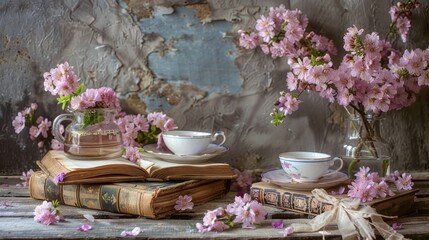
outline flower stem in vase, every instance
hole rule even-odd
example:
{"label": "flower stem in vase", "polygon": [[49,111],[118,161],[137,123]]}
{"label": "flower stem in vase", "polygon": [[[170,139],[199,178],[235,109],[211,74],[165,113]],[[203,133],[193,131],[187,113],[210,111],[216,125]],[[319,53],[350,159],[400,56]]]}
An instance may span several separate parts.
{"label": "flower stem in vase", "polygon": [[380,129],[380,119],[372,114],[365,114],[363,107],[358,105],[359,106],[351,106],[355,110],[351,112],[345,107],[350,119],[346,138],[342,148],[341,156],[348,161],[347,173],[351,177],[353,177],[355,172],[362,166],[372,166],[371,169],[379,169],[378,171],[381,176],[385,175],[389,166],[389,157],[382,155],[385,153],[384,149],[387,149],[385,141],[381,137],[379,133]]}

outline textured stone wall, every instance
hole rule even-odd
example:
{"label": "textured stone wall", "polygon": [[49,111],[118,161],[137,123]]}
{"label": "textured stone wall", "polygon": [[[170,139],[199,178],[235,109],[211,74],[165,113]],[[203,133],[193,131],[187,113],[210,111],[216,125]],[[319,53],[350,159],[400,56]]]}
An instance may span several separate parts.
{"label": "textured stone wall", "polygon": [[[291,9],[300,8],[310,18],[310,29],[330,37],[340,49],[343,35],[349,26],[355,25],[368,31],[377,31],[384,35],[390,20],[388,13],[390,1],[376,1],[336,0],[328,1],[310,0],[270,1],[241,0],[178,1],[106,0],[81,1],[63,0],[32,0],[0,1],[0,129],[0,174],[15,174],[34,166],[34,162],[44,154],[28,137],[27,132],[15,135],[11,122],[15,115],[31,102],[39,102],[39,113],[52,119],[62,112],[54,97],[44,91],[42,74],[58,63],[68,61],[88,87],[110,86],[119,93],[124,107],[128,112],[139,113],[156,110],[163,110],[175,119],[180,128],[209,131],[222,130],[227,134],[226,144],[231,150],[219,159],[242,169],[265,169],[279,167],[277,157],[280,152],[296,150],[319,151],[334,154],[337,146],[342,140],[343,122],[341,109],[311,94],[305,95],[300,110],[287,118],[283,126],[275,127],[269,123],[273,103],[285,86],[285,77],[288,67],[284,60],[273,60],[265,56],[259,51],[244,51],[238,47],[238,30],[253,27],[258,16],[267,13],[269,7],[282,4]],[[421,92],[416,103],[407,109],[387,114],[383,134],[393,150],[393,168],[416,172],[429,171],[429,126],[428,91]],[[429,47],[429,3],[422,1],[422,5],[413,18],[415,24],[405,48]]]}

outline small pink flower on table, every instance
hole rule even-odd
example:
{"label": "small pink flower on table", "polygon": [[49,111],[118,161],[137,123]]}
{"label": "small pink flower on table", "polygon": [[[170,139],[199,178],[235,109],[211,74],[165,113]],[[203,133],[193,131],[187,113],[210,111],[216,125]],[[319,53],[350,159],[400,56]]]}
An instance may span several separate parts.
{"label": "small pink flower on table", "polygon": [[177,198],[176,205],[173,207],[178,211],[192,210],[193,206],[194,208],[194,204],[192,201],[192,196],[186,195],[183,196],[181,195]]}
{"label": "small pink flower on table", "polygon": [[36,207],[33,214],[35,215],[34,218],[35,221],[41,223],[45,225],[49,225],[57,223],[61,220],[61,217],[58,208],[58,202],[56,201],[51,202],[43,201],[44,202],[40,205],[36,206]]}

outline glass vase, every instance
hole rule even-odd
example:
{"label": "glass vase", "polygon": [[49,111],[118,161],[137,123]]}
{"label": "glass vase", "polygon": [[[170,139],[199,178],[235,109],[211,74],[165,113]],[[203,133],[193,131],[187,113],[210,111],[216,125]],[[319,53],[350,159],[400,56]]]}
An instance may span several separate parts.
{"label": "glass vase", "polygon": [[[109,108],[96,108],[92,109],[76,110],[68,114],[62,114],[56,117],[53,123],[53,136],[59,141],[64,144],[64,153],[69,157],[75,159],[104,159],[120,157],[122,154],[122,139],[120,129],[114,121],[116,110]],[[65,129],[65,137],[60,132],[60,124],[64,121],[72,121]]]}
{"label": "glass vase", "polygon": [[343,172],[348,174],[351,179],[355,178],[355,173],[358,172],[360,167],[369,167],[372,172],[378,172],[380,176],[386,176],[390,170],[390,150],[388,144],[382,137],[380,133],[382,126],[382,119],[371,115],[365,115],[354,114],[349,115],[346,133],[344,140],[340,147],[339,156],[343,159],[344,163]]}

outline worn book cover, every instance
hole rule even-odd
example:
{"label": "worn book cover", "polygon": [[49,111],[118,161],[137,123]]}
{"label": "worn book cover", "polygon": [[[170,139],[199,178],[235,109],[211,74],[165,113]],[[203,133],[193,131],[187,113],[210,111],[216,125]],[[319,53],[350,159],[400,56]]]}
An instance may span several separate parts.
{"label": "worn book cover", "polygon": [[[313,215],[317,215],[326,211],[332,209],[332,205],[320,202],[312,196],[311,191],[301,191],[289,190],[270,183],[262,182],[258,182],[251,185],[251,194],[252,198],[257,200],[264,205],[272,206],[280,209]],[[377,199],[364,204],[368,205],[376,209],[379,214],[391,216],[400,216],[411,212],[414,201],[415,193],[419,190],[411,190],[405,191],[397,192],[395,196]],[[346,195],[339,195],[338,198],[348,197]],[[333,190],[338,190],[336,186]],[[329,194],[330,189],[326,189]]]}
{"label": "worn book cover", "polygon": [[47,175],[40,171],[37,171],[31,177],[29,183],[29,191],[32,198],[36,199],[52,201],[57,200],[64,205],[74,206],[84,208],[137,215],[155,219],[164,218],[175,212],[174,206],[176,201],[180,195],[187,195],[192,196],[193,204],[198,205],[207,202],[225,195],[229,189],[230,180],[195,180],[164,182],[134,182],[122,183],[100,184],[81,184],[59,185],[54,183]]}
{"label": "worn book cover", "polygon": [[142,160],[137,163],[131,162],[123,158],[94,160],[81,160],[71,159],[66,156],[63,151],[59,151],[51,150],[43,157],[41,161],[37,161],[38,166],[47,174],[52,178],[60,174],[64,173],[64,179],[58,184],[71,184],[104,183],[130,181],[163,181],[184,180],[207,179],[232,179],[236,177],[229,164],[223,163],[180,164],[178,163],[172,163],[154,159],[147,160]]}

